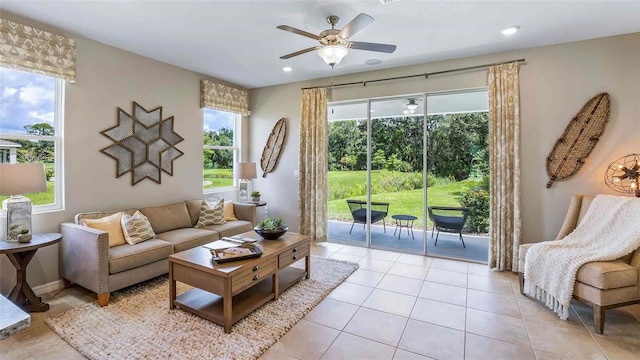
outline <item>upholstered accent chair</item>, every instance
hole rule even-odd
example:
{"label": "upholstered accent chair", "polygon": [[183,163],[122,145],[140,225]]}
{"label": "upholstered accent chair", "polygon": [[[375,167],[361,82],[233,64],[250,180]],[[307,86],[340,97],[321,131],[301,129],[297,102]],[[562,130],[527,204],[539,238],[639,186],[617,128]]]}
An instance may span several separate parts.
{"label": "upholstered accent chair", "polygon": [[[640,303],[640,248],[625,257],[612,261],[587,263],[580,268],[577,274],[573,295],[575,299],[592,306],[596,333],[602,334],[604,328],[605,310]],[[562,239],[574,230],[584,216],[594,197],[585,195],[574,195],[571,200],[570,206],[561,229],[556,239]],[[519,247],[519,268],[520,290],[524,295],[524,268],[527,251],[533,244],[524,244]],[[602,241],[607,241],[607,234],[602,234]]]}

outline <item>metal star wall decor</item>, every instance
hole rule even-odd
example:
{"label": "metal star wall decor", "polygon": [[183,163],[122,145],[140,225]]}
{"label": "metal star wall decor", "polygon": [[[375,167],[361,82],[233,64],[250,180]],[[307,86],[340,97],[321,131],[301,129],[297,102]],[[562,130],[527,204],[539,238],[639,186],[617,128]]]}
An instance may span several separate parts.
{"label": "metal star wall decor", "polygon": [[132,186],[147,178],[161,184],[161,171],[173,176],[173,161],[184,154],[174,146],[184,140],[181,136],[174,132],[174,116],[162,120],[162,106],[149,111],[133,101],[133,111],[131,115],[118,107],[118,125],[100,132],[115,143],[99,151],[116,160],[116,177],[118,178],[127,173],[132,171]]}

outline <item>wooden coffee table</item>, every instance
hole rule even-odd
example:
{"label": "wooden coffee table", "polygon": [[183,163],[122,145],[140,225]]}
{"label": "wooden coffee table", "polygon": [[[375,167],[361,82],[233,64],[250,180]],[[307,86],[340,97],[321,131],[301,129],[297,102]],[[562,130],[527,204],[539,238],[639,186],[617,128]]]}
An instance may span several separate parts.
{"label": "wooden coffee table", "polygon": [[[277,240],[260,240],[256,242],[264,248],[262,257],[221,263],[215,263],[209,250],[201,246],[171,255],[169,259],[170,309],[174,309],[176,305],[185,310],[196,314],[223,326],[226,333],[230,333],[233,324],[272,299],[277,299],[279,294],[302,279],[310,276],[310,237],[289,232]],[[176,296],[176,282],[181,282],[192,286],[195,288]],[[289,266],[305,257],[305,269],[300,269]],[[261,239],[255,232],[246,232],[243,236]]]}

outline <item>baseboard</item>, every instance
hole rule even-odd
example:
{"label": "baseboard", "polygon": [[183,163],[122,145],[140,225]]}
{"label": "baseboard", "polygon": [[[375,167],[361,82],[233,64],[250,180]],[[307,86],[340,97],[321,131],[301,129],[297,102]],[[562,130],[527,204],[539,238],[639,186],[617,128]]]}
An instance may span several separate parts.
{"label": "baseboard", "polygon": [[60,279],[55,281],[41,285],[33,287],[33,291],[37,296],[64,288],[64,285],[62,279]]}

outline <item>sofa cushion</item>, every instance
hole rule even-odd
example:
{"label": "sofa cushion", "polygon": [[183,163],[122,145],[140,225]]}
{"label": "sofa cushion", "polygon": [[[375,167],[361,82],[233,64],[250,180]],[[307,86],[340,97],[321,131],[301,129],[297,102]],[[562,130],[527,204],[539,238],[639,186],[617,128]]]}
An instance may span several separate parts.
{"label": "sofa cushion", "polygon": [[596,288],[605,290],[629,286],[634,286],[638,285],[638,274],[635,268],[620,260],[615,261],[599,262],[591,262],[584,265],[580,268],[577,274],[577,281],[581,282]]}
{"label": "sofa cushion", "polygon": [[97,219],[84,219],[83,224],[88,227],[104,231],[108,233],[109,243],[109,248],[121,245],[126,244],[126,243],[121,224],[121,221],[123,213],[119,212],[112,215],[107,216]]}
{"label": "sofa cushion", "polygon": [[187,200],[186,203],[191,220],[191,227],[195,227],[199,218],[201,206],[202,206],[203,200],[201,199],[197,199],[195,200]]}
{"label": "sofa cushion", "polygon": [[156,235],[156,239],[161,239],[170,242],[174,247],[174,253],[176,253],[196,247],[214,241],[219,240],[220,237],[218,233],[214,231],[202,229],[188,228],[181,229],[164,232]]}
{"label": "sofa cushion", "polygon": [[523,244],[519,246],[518,253],[518,270],[519,272],[524,273],[525,265],[525,259],[527,251],[536,243],[529,243],[527,244]]}
{"label": "sofa cushion", "polygon": [[245,232],[253,230],[253,225],[251,222],[243,220],[236,221],[229,221],[224,224],[218,225],[212,225],[201,228],[218,232],[220,237],[226,237],[236,235]]}
{"label": "sofa cushion", "polygon": [[185,202],[181,202],[173,204],[161,206],[142,208],[140,210],[148,219],[153,229],[156,234],[178,229],[191,227],[191,219]]}
{"label": "sofa cushion", "polygon": [[135,245],[126,244],[114,247],[109,249],[109,273],[113,274],[148,264],[168,258],[173,252],[173,246],[169,242],[156,239],[151,239]]}

